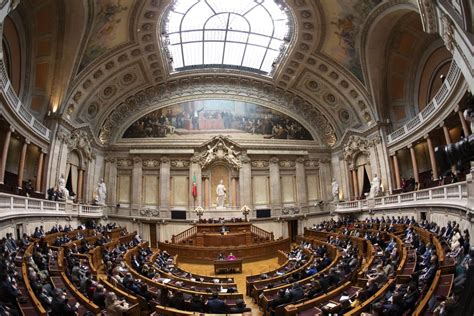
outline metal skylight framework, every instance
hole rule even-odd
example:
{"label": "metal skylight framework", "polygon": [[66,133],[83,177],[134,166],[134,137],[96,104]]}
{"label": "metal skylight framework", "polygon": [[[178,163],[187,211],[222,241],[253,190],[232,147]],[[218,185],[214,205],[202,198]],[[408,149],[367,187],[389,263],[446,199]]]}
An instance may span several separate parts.
{"label": "metal skylight framework", "polygon": [[251,71],[267,75],[271,73],[278,60],[285,50],[291,36],[292,24],[291,16],[282,0],[176,0],[173,6],[169,9],[162,33],[169,56],[170,63],[174,71],[180,71],[198,68],[230,68]]}

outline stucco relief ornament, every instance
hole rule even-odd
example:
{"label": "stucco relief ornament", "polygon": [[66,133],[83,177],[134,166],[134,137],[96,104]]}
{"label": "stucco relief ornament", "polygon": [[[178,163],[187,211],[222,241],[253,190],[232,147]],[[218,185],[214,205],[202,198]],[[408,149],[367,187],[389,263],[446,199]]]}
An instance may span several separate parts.
{"label": "stucco relief ornament", "polygon": [[238,158],[240,153],[234,150],[232,145],[227,145],[223,140],[218,140],[214,145],[208,144],[206,150],[202,151],[199,157],[199,162],[202,168],[203,168],[209,165],[213,162],[217,160],[222,160],[226,161],[235,168],[240,168],[240,162]]}
{"label": "stucco relief ornament", "polygon": [[353,159],[357,153],[361,152],[368,153],[369,152],[367,140],[358,136],[351,135],[347,143],[344,147],[343,152],[344,159],[349,161]]}
{"label": "stucco relief ornament", "polygon": [[282,214],[285,215],[294,215],[299,213],[300,212],[300,208],[295,206],[290,206],[286,207],[283,207],[282,210]]}
{"label": "stucco relief ornament", "polygon": [[158,217],[159,215],[159,210],[150,208],[145,208],[147,209],[142,209],[140,210],[140,214],[141,216],[152,217]]}
{"label": "stucco relief ornament", "polygon": [[442,37],[446,47],[450,52],[453,52],[454,48],[454,28],[453,23],[449,17],[445,14],[442,18],[443,28],[443,33]]}
{"label": "stucco relief ornament", "polygon": [[70,149],[76,149],[82,151],[84,155],[88,160],[92,160],[94,157],[92,150],[92,147],[91,142],[88,135],[86,131],[82,130],[75,130],[66,141],[67,145]]}

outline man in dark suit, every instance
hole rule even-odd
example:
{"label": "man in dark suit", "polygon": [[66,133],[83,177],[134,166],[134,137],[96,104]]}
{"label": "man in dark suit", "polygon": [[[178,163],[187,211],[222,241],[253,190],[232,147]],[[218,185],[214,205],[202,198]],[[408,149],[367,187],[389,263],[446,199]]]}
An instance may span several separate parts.
{"label": "man in dark suit", "polygon": [[65,294],[61,289],[56,288],[55,290],[54,288],[53,299],[51,305],[51,311],[48,315],[55,316],[66,316],[72,314],[74,314],[77,309],[74,305],[74,307],[69,306],[67,302],[69,300],[68,299]]}
{"label": "man in dark suit", "polygon": [[208,313],[215,313],[217,314],[222,313],[226,313],[228,308],[227,307],[227,306],[223,300],[219,299],[218,294],[217,292],[213,292],[212,296],[213,297],[208,300],[207,305],[206,304]]}
{"label": "man in dark suit", "polygon": [[232,307],[229,309],[229,313],[239,313],[250,312],[251,310],[250,308],[246,307],[245,303],[242,299],[238,299],[236,302],[236,306]]}
{"label": "man in dark suit", "polygon": [[298,283],[293,283],[290,293],[291,302],[294,303],[304,298],[304,291],[300,284]]}

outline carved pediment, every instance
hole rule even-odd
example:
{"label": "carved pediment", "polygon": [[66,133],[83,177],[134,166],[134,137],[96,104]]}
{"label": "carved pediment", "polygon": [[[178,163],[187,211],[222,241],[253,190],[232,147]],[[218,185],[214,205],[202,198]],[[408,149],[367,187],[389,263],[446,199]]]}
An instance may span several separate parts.
{"label": "carved pediment", "polygon": [[227,162],[229,164],[233,167],[237,169],[241,168],[241,158],[242,151],[238,150],[239,148],[238,144],[232,141],[223,135],[219,135],[214,137],[210,140],[204,143],[200,148],[197,154],[193,155],[192,161],[200,164],[202,168],[204,168],[217,161]]}
{"label": "carved pediment", "polygon": [[92,137],[88,133],[85,129],[76,129],[68,137],[64,137],[64,140],[70,150],[74,149],[82,152],[84,157],[88,160],[92,160],[95,156],[93,152],[93,148],[91,142]]}
{"label": "carved pediment", "polygon": [[345,160],[349,162],[350,167],[354,164],[354,160],[359,153],[363,153],[369,156],[369,149],[370,145],[369,141],[365,138],[359,136],[353,135],[351,135],[346,145],[344,146],[343,151],[343,155]]}

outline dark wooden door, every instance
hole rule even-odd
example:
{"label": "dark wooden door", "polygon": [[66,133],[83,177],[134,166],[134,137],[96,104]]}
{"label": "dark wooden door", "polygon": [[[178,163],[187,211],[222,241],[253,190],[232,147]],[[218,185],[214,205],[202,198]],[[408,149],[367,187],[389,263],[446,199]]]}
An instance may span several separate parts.
{"label": "dark wooden door", "polygon": [[289,220],[288,223],[288,232],[291,242],[296,242],[296,238],[298,234],[298,220]]}
{"label": "dark wooden door", "polygon": [[157,246],[157,232],[156,225],[155,223],[151,223],[149,224],[150,234],[150,245],[152,248],[156,248]]}

